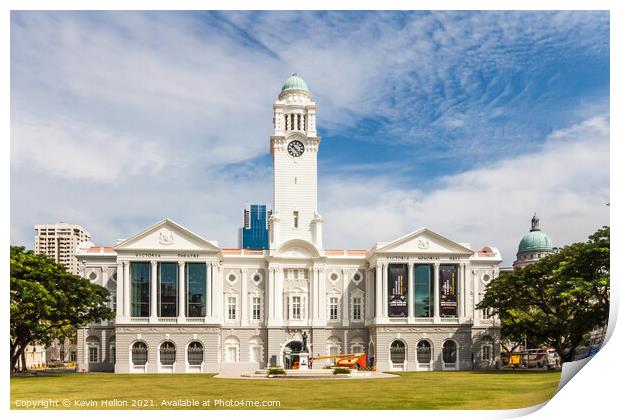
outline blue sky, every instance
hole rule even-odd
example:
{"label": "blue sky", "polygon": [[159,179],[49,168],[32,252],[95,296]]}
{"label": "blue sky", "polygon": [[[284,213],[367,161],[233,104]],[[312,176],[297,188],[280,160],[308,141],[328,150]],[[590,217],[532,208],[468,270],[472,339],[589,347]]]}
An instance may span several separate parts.
{"label": "blue sky", "polygon": [[62,221],[84,224],[97,244],[112,244],[167,216],[221,245],[235,246],[244,202],[271,203],[271,165],[268,146],[272,107],[283,81],[294,71],[306,80],[318,105],[318,127],[322,140],[319,158],[319,202],[325,221],[325,242],[328,247],[366,248],[425,226],[457,241],[499,247],[508,265],[534,211],[541,215],[543,227],[558,246],[582,239],[609,219],[609,111],[609,13],[600,12],[341,12],[13,12],[11,19],[11,242],[32,246],[33,224]]}

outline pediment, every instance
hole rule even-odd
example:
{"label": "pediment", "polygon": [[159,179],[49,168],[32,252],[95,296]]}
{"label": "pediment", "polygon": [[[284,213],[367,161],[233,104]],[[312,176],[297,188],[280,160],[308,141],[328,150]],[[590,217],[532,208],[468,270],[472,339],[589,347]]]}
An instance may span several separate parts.
{"label": "pediment", "polygon": [[290,258],[297,259],[310,258],[314,258],[320,256],[318,250],[311,244],[305,241],[301,240],[292,240],[285,243],[276,251],[275,256],[282,258]]}
{"label": "pediment", "polygon": [[473,254],[472,250],[462,245],[440,235],[426,228],[423,228],[388,243],[379,245],[376,250],[377,253],[402,254],[409,254],[413,253],[418,254],[464,254],[468,255]]}
{"label": "pediment", "polygon": [[176,223],[168,219],[164,220],[127,239],[116,245],[115,250],[118,251],[126,250],[181,251],[192,251],[196,252],[201,251],[218,252],[221,250],[215,244],[205,239]]}

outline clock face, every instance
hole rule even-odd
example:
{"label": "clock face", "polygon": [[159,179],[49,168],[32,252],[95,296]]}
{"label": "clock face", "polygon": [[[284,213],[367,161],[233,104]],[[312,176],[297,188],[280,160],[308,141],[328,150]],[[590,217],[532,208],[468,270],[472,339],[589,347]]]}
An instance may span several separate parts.
{"label": "clock face", "polygon": [[297,140],[292,140],[288,145],[287,149],[289,154],[293,157],[299,157],[304,153],[305,149],[304,145],[301,141]]}

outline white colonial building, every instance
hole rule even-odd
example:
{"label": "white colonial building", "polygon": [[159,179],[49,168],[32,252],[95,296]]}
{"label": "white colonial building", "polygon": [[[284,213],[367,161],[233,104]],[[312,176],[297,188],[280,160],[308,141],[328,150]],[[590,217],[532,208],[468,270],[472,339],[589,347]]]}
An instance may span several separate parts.
{"label": "white colonial building", "polygon": [[274,128],[270,143],[273,166],[273,212],[269,220],[270,248],[265,250],[223,248],[167,218],[112,247],[97,247],[87,241],[77,251],[83,276],[110,290],[117,318],[78,331],[78,370],[128,373],[249,371],[271,365],[291,367],[301,349],[304,332],[311,356],[365,351],[378,370],[456,370],[494,367],[499,357],[499,323],[475,308],[489,281],[498,275],[501,258],[498,250],[489,246],[474,252],[467,243],[457,243],[424,227],[389,242],[379,242],[370,250],[324,249],[322,233],[323,220],[317,209],[317,159],[320,141],[316,129],[316,106],[304,81],[295,74],[286,81],[274,106]]}

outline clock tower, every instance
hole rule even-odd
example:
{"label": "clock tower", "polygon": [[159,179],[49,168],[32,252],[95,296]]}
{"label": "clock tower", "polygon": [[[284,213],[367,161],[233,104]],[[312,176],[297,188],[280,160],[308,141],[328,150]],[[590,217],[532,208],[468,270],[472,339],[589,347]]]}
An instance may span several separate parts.
{"label": "clock tower", "polygon": [[317,210],[317,157],[320,140],[316,131],[316,105],[304,80],[295,73],[286,80],[274,105],[273,132],[270,138],[270,148],[273,164],[273,213],[270,219],[270,249],[276,249],[289,240],[298,239],[312,243],[317,249],[322,250],[322,219]]}

